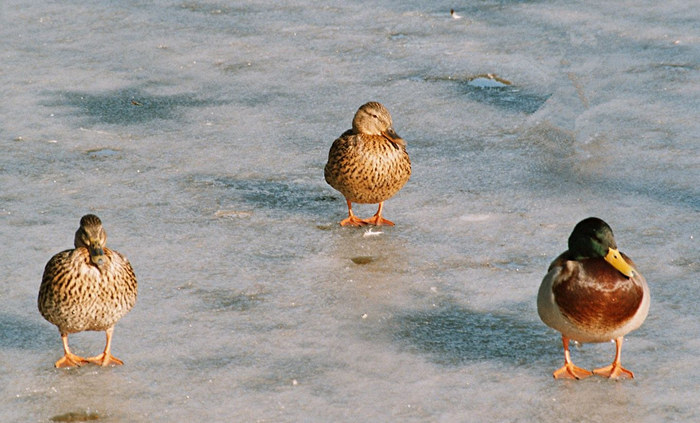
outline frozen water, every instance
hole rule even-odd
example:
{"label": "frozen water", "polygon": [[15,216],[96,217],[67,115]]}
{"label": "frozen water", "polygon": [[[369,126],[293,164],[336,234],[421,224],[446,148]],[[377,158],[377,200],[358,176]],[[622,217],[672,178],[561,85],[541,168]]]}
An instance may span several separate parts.
{"label": "frozen water", "polygon": [[[312,2],[136,1],[48,2],[5,0],[0,13],[0,238],[3,242],[0,294],[0,422],[89,420],[108,422],[236,421],[315,422],[342,421],[521,422],[700,421],[698,354],[700,325],[698,278],[700,38],[697,6],[686,1],[555,2],[481,1],[463,7],[447,2]],[[552,381],[551,373],[563,360],[559,336],[538,320],[535,295],[549,262],[562,251],[574,223],[593,214],[611,224],[621,249],[633,257],[651,285],[652,305],[647,323],[627,337],[622,357],[637,379],[619,382],[593,378],[577,382]],[[92,211],[103,219],[111,247],[129,256],[141,284],[137,307],[116,326],[113,352],[127,364],[118,368],[53,369],[62,351],[58,332],[38,314],[35,301],[44,265],[53,254],[70,246],[81,215]],[[365,230],[337,227],[346,212],[343,198],[323,182],[323,168],[331,142],[350,126],[355,109],[370,99],[380,101],[392,112],[396,131],[406,139],[415,172],[400,194],[386,203],[385,214],[398,225],[365,237]],[[606,344],[573,349],[574,362],[588,368],[609,364],[615,348]],[[71,335],[71,346],[80,354],[97,354],[103,346],[103,333]],[[501,87],[469,85],[475,76],[493,74],[512,83]],[[359,216],[371,216],[374,206],[356,206]]]}

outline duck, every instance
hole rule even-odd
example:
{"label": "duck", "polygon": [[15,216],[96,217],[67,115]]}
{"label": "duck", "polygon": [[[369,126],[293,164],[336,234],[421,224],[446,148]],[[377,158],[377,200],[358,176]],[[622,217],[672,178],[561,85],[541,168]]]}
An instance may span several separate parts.
{"label": "duck", "polygon": [[[348,217],[341,221],[339,225],[346,226],[383,225],[394,226],[393,222],[383,217],[384,202],[394,196],[404,186],[411,176],[411,163],[406,148],[406,142],[395,132],[389,111],[379,102],[371,101],[361,106],[354,116],[351,128],[334,141],[329,151],[327,164],[324,169],[325,181],[344,196],[348,209]],[[378,204],[378,209],[373,217],[366,219],[359,218],[353,212],[351,203],[370,204]]]}
{"label": "duck", "polygon": [[[120,253],[105,246],[107,237],[100,218],[93,214],[85,214],[80,221],[80,226],[75,234],[74,248],[57,253],[49,260],[45,267],[38,295],[38,308],[42,316],[57,327],[63,344],[64,354],[54,365],[58,368],[80,366],[91,363],[103,366],[122,365],[123,361],[111,355],[111,345],[115,324],[132,309],[136,302],[138,287],[134,271],[128,259]],[[72,353],[68,344],[68,335],[84,331],[104,331],[106,335],[106,344],[103,352],[97,356],[85,358]]]}
{"label": "duck", "polygon": [[[576,224],[568,240],[568,248],[551,263],[538,291],[537,306],[539,316],[545,324],[561,333],[564,352],[564,365],[553,373],[554,379],[582,379],[593,374],[613,379],[634,377],[633,373],[621,365],[621,351],[625,335],[641,326],[648,314],[650,303],[650,292],[646,281],[633,261],[618,249],[611,227],[599,217],[589,217]],[[614,359],[610,365],[591,371],[575,366],[570,357],[569,344],[571,340],[582,343],[598,343],[614,341],[616,346]]]}

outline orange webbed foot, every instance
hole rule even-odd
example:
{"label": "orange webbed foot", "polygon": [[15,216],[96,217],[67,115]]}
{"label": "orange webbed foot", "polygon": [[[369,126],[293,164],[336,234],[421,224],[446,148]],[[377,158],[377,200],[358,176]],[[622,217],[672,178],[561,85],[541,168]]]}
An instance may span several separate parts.
{"label": "orange webbed foot", "polygon": [[88,359],[81,357],[71,353],[66,353],[62,358],[55,362],[55,368],[78,367],[89,363]]}
{"label": "orange webbed foot", "polygon": [[123,365],[123,361],[122,361],[108,353],[103,353],[97,356],[86,358],[88,362],[102,366],[117,365]]}
{"label": "orange webbed foot", "polygon": [[611,365],[596,369],[593,370],[593,373],[600,376],[609,378],[614,379],[634,378],[634,373],[622,367],[621,365],[613,363]]}
{"label": "orange webbed foot", "polygon": [[395,226],[395,224],[391,221],[384,218],[379,215],[374,215],[373,217],[366,219],[362,220],[367,224],[378,226],[384,225],[389,226]]}
{"label": "orange webbed foot", "polygon": [[582,368],[576,366],[571,363],[567,363],[559,369],[552,373],[555,379],[582,379],[592,375],[592,372]]}
{"label": "orange webbed foot", "polygon": [[345,219],[340,222],[341,227],[342,226],[363,226],[368,225],[366,221],[354,215],[352,215]]}

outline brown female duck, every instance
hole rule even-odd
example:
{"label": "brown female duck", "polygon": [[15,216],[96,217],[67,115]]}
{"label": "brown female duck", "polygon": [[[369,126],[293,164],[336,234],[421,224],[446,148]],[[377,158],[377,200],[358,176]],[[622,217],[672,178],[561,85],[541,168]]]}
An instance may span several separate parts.
{"label": "brown female duck", "polygon": [[[122,365],[122,361],[111,355],[111,342],[114,326],[134,305],[137,297],[137,282],[132,268],[127,258],[115,251],[105,247],[106,235],[99,218],[91,213],[80,218],[80,226],[75,235],[75,249],[62,251],[51,258],[45,268],[38,298],[38,308],[44,318],[58,327],[64,347],[64,356],[55,363],[56,367],[80,366],[89,362],[104,366],[115,364]],[[68,335],[83,331],[106,331],[106,345],[102,354],[92,357],[84,358],[71,353],[68,344]]]}
{"label": "brown female duck", "polygon": [[[411,165],[404,140],[397,135],[392,126],[392,119],[387,109],[378,102],[369,102],[360,107],[353,118],[352,127],[332,143],[324,173],[326,182],[345,196],[348,208],[348,217],[339,223],[343,226],[347,225],[358,226],[370,224],[375,225],[394,225],[394,223],[382,217],[383,203],[397,193],[409,179],[411,174]],[[378,212],[370,219],[360,219],[353,214],[352,203],[371,204],[379,203]]]}
{"label": "brown female duck", "polygon": [[[568,241],[568,249],[552,262],[539,290],[537,302],[538,312],[543,322],[561,333],[565,358],[564,366],[553,373],[554,378],[582,378],[595,374],[611,378],[632,378],[634,373],[622,367],[620,358],[624,335],[641,326],[648,313],[650,302],[650,292],[644,277],[639,273],[631,259],[618,251],[611,228],[603,220],[592,217],[579,222],[575,227]],[[574,366],[570,358],[569,343],[571,339],[585,343],[598,343],[616,340],[616,355],[611,365],[590,371]]]}

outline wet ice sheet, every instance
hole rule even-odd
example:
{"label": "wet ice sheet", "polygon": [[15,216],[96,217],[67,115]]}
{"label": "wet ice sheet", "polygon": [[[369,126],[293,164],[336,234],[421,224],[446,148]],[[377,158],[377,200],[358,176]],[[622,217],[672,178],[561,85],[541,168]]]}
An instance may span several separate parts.
{"label": "wet ice sheet", "polygon": [[[684,2],[616,4],[484,2],[456,10],[462,19],[451,19],[448,3],[356,3],[339,6],[298,3],[175,2],[143,4],[17,2],[6,5],[2,15],[0,203],[0,238],[3,244],[0,326],[1,421],[42,421],[95,416],[101,421],[560,421],[577,416],[586,421],[692,421],[698,419],[696,340],[686,335],[698,332],[697,263],[698,179],[697,132],[698,43],[694,8]],[[593,214],[611,223],[621,249],[633,257],[650,283],[653,297],[649,320],[625,341],[623,360],[638,379],[617,383],[595,378],[573,383],[552,380],[550,374],[563,360],[559,338],[536,318],[535,294],[548,263],[562,251],[574,223]],[[129,256],[141,282],[138,304],[116,327],[113,349],[126,364],[122,368],[55,370],[51,365],[61,355],[58,333],[34,310],[42,268],[52,254],[70,246],[81,214],[96,212],[104,221],[110,246]],[[398,224],[377,235],[335,226],[345,213],[343,199],[323,182],[322,170],[331,141],[348,128],[358,105],[370,100],[382,101],[393,114],[396,131],[407,140],[415,174],[398,196],[386,203],[386,216]],[[586,345],[572,351],[577,364],[591,368],[612,360],[613,345]],[[72,335],[71,344],[78,353],[95,354],[104,346],[102,333]],[[473,76],[493,73],[513,83],[506,88],[469,86]],[[374,207],[357,206],[360,216],[372,215]]]}

